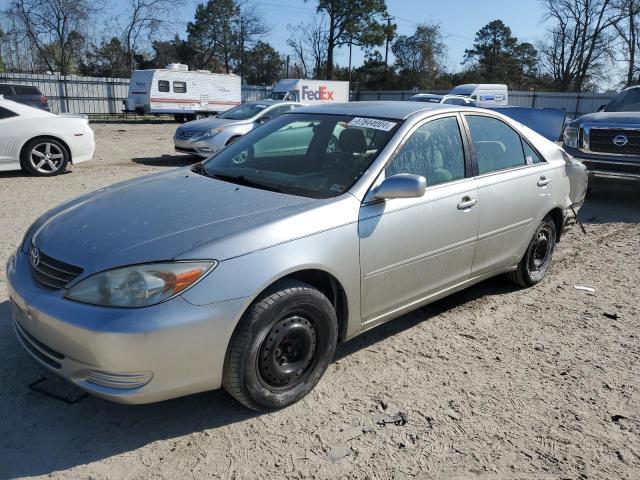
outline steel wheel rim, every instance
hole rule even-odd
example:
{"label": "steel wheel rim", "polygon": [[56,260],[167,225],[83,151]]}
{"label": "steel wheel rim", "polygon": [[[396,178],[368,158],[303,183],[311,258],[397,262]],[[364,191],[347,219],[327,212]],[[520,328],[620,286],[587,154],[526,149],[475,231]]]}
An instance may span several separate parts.
{"label": "steel wheel rim", "polygon": [[551,232],[549,228],[542,228],[536,233],[536,237],[532,246],[529,261],[529,268],[531,273],[536,273],[542,270],[548,261],[551,250],[552,243],[551,236]]}
{"label": "steel wheel rim", "polygon": [[290,388],[303,379],[313,366],[317,343],[316,332],[313,324],[308,318],[294,314],[279,320],[270,330],[263,341],[259,351],[258,362],[258,371],[262,381],[271,388],[285,390]]}
{"label": "steel wheel rim", "polygon": [[30,161],[35,170],[41,173],[53,173],[59,170],[64,161],[64,153],[61,147],[54,143],[50,142],[44,142],[35,146],[30,153]]}

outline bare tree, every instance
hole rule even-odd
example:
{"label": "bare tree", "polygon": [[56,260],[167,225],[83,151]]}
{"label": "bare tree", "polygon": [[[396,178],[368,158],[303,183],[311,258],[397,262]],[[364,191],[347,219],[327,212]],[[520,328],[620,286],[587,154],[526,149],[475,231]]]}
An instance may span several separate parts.
{"label": "bare tree", "polygon": [[640,0],[619,0],[616,4],[619,14],[623,19],[615,25],[615,29],[622,47],[624,58],[616,60],[622,60],[626,65],[626,73],[624,81],[622,83],[625,88],[640,82],[638,75],[640,69],[638,65],[638,51],[640,48]]}
{"label": "bare tree", "polygon": [[604,72],[605,67],[611,61],[611,47],[614,41],[613,30],[623,17],[612,0],[542,0],[546,10],[545,17],[551,24],[547,41],[541,43],[540,48],[543,69],[551,76],[556,88],[561,91],[581,91],[600,74]]}
{"label": "bare tree", "polygon": [[239,72],[240,76],[244,75],[245,54],[247,50],[255,47],[256,43],[270,31],[270,27],[264,23],[262,14],[256,5],[246,2],[239,3],[239,13],[236,20],[237,24],[237,38],[238,52],[237,56],[239,60]]}
{"label": "bare tree", "polygon": [[58,71],[63,75],[69,74],[73,66],[74,57],[78,54],[84,40],[84,35],[91,16],[97,10],[97,4],[92,0],[11,0],[8,13],[15,18],[16,36],[20,35],[35,48],[40,59],[49,70]]}
{"label": "bare tree", "polygon": [[172,17],[168,13],[171,9],[178,8],[183,4],[183,0],[127,0],[125,9],[115,20],[121,32],[120,37],[126,53],[130,73],[136,68],[135,56],[141,48],[141,43],[146,42],[164,25],[170,22],[167,19]]}
{"label": "bare tree", "polygon": [[313,16],[309,23],[301,23],[297,25],[288,24],[289,37],[286,44],[293,50],[295,62],[298,64],[304,77],[309,78],[323,78],[325,65],[327,60],[327,33],[326,18],[324,14],[320,13]]}

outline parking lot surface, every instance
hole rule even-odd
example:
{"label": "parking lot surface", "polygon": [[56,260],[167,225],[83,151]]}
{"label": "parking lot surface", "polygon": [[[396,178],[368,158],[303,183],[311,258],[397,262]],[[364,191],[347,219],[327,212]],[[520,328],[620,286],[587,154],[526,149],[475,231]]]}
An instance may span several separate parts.
{"label": "parking lot surface", "polygon": [[[315,390],[300,403],[276,413],[260,414],[245,409],[220,390],[150,405],[124,407],[88,395],[78,400],[69,393],[70,404],[29,388],[36,380],[53,377],[25,353],[14,336],[3,267],[0,281],[0,478],[49,476],[55,478],[319,478],[519,478],[639,478],[640,463],[640,185],[597,182],[580,214],[588,235],[574,229],[558,245],[551,270],[541,285],[522,291],[500,278],[492,279],[370,331],[339,347],[334,361]],[[17,172],[0,174],[0,261],[3,266],[33,220],[60,202],[111,183],[165,169],[189,165],[197,160],[173,153],[172,136],[176,124],[95,124],[97,150],[94,160],[73,168],[71,172],[54,178],[33,178]],[[575,285],[591,287],[594,292],[575,289]],[[204,202],[197,208],[216,208]]]}

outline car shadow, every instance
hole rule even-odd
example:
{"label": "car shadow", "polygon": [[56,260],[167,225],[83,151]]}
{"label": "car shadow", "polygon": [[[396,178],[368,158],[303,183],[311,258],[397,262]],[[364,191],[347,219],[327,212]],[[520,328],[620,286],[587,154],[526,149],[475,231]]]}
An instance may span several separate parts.
{"label": "car shadow", "polygon": [[[0,376],[0,432],[5,440],[0,448],[0,478],[9,478],[43,475],[104,459],[140,448],[155,441],[169,439],[226,426],[253,418],[262,414],[243,407],[222,390],[198,394],[148,405],[120,405],[89,395],[75,403],[69,404],[30,390],[27,386],[42,377],[53,377],[51,373],[42,368],[23,351],[13,333],[9,302],[0,303],[0,351],[3,355],[4,371],[14,373]],[[440,313],[485,295],[500,295],[514,291],[516,287],[499,278],[481,283],[472,289],[465,290],[368,331],[352,340],[339,345],[335,357],[336,361],[432,318]]]}
{"label": "car shadow", "polygon": [[132,161],[136,163],[148,166],[175,167],[180,167],[189,166],[202,161],[202,158],[195,156],[181,154],[175,155],[167,154],[155,157],[143,157],[133,158]]}
{"label": "car shadow", "polygon": [[634,181],[624,181],[600,178],[590,178],[590,189],[583,206],[579,213],[579,218],[584,224],[621,223],[640,223],[640,210],[637,206],[640,202],[640,182]]}

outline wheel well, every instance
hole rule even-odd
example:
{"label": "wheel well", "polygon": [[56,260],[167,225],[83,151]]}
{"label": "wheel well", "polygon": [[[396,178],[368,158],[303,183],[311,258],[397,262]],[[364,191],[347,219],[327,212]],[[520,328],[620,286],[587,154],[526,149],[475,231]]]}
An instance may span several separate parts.
{"label": "wheel well", "polygon": [[243,135],[237,135],[230,137],[225,144],[225,146],[227,146],[231,144],[241,137]]}
{"label": "wheel well", "polygon": [[278,280],[289,279],[294,279],[309,284],[324,294],[330,301],[334,307],[338,322],[338,336],[341,341],[346,337],[348,320],[348,306],[346,294],[341,284],[334,276],[323,270],[311,269],[293,272]]}
{"label": "wheel well", "polygon": [[552,217],[556,228],[556,241],[559,242],[561,238],[562,231],[563,225],[563,221],[564,219],[562,210],[560,208],[556,207],[547,214]]}
{"label": "wheel well", "polygon": [[35,140],[42,139],[51,139],[61,143],[64,148],[65,148],[69,158],[69,163],[73,163],[73,161],[70,148],[63,140],[57,137],[48,135],[41,135],[32,138],[25,142],[22,147],[20,153],[20,161],[22,162],[24,159],[25,149],[28,144]]}

